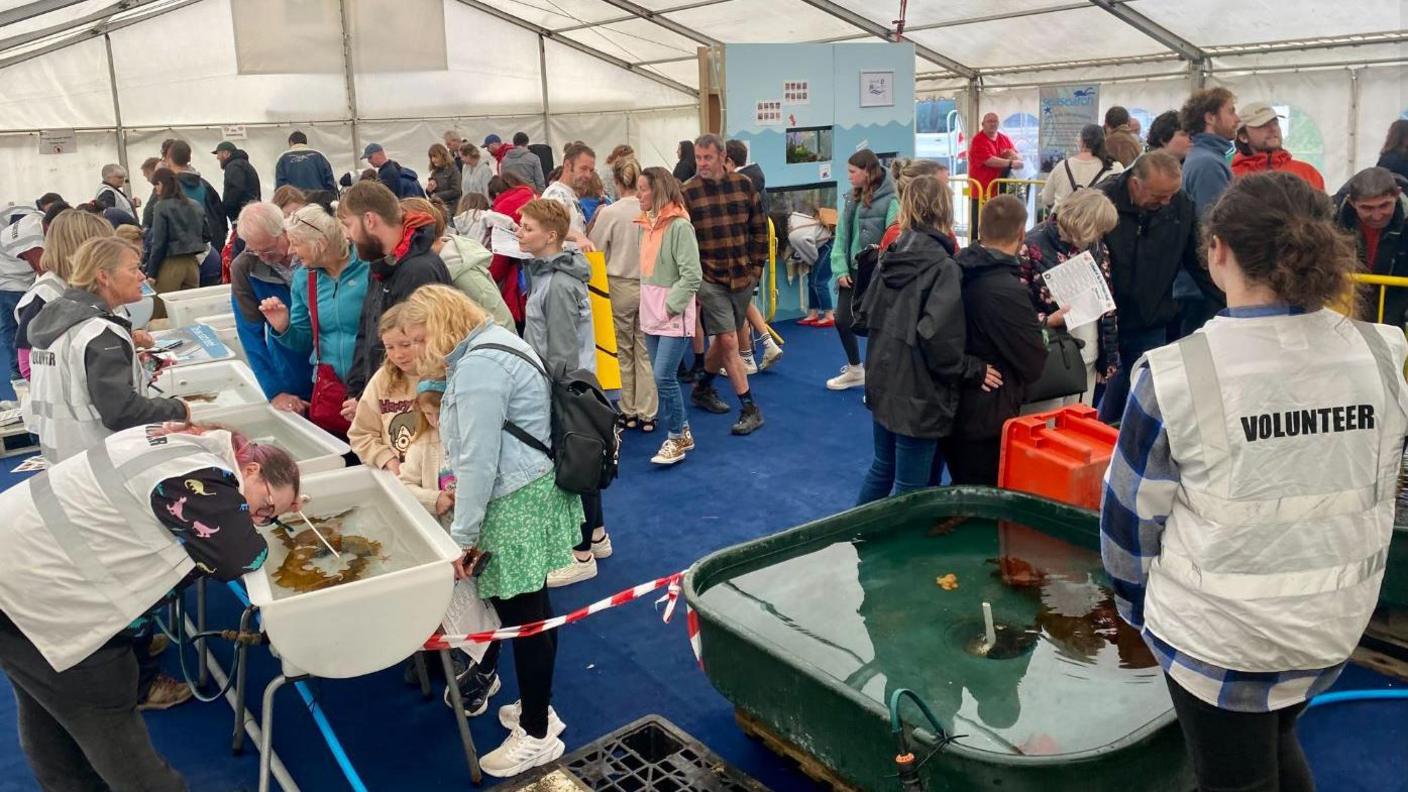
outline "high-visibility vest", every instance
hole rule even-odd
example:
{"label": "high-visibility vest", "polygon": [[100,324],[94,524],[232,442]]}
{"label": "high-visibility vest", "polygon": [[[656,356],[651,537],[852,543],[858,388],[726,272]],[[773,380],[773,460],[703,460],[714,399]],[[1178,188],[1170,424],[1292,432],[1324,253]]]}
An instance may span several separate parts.
{"label": "high-visibility vest", "polygon": [[102,423],[101,416],[89,395],[85,355],[88,344],[107,330],[115,333],[128,348],[132,362],[132,388],[140,394],[144,386],[144,374],[128,329],[103,317],[92,317],[68,329],[46,348],[32,348],[30,352],[31,374],[30,400],[24,417],[26,428],[39,437],[43,458],[54,464],[94,446],[113,433]]}
{"label": "high-visibility vest", "polygon": [[67,284],[57,275],[51,272],[44,272],[22,296],[15,309],[14,314],[15,319],[18,324],[21,311],[38,298],[43,299],[46,304],[55,300],[63,294],[68,288]]}
{"label": "high-visibility vest", "polygon": [[1149,574],[1144,611],[1147,629],[1182,652],[1222,668],[1257,672],[1321,669],[1345,661],[1355,647],[1376,604],[1392,532],[1397,481],[1408,424],[1408,387],[1402,374],[1408,345],[1400,329],[1352,321],[1330,310],[1305,314],[1215,319],[1193,335],[1146,355],[1173,458],[1179,471],[1175,501]]}
{"label": "high-visibility vest", "polygon": [[156,604],[196,567],[180,540],[156,518],[149,503],[152,492],[161,481],[214,467],[239,475],[230,433],[216,430],[201,436],[181,434],[156,435],[156,425],[126,429],[0,494],[0,602],[0,608],[59,672],[83,660]]}
{"label": "high-visibility vest", "polygon": [[122,191],[106,183],[102,183],[99,188],[96,197],[100,197],[106,193],[112,194],[114,198],[114,208],[124,211],[136,219],[140,217],[131,199]]}

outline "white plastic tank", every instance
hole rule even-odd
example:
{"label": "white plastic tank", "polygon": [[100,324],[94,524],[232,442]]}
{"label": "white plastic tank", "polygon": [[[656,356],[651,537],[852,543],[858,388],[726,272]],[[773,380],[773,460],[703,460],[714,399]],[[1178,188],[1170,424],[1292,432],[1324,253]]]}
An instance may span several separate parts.
{"label": "white plastic tank", "polygon": [[188,401],[194,418],[200,420],[213,410],[225,407],[267,403],[267,399],[254,373],[246,363],[236,360],[227,360],[165,369],[156,375],[149,390],[149,396],[182,398]]}
{"label": "white plastic tank", "polygon": [[[302,493],[310,497],[303,510],[312,519],[355,510],[347,519],[342,535],[357,535],[380,543],[380,554],[357,580],[301,594],[276,584],[274,577],[289,553],[272,529],[261,529],[271,549],[264,567],[243,577],[252,603],[260,609],[262,627],[289,677],[304,673],[326,678],[345,678],[367,674],[395,665],[414,653],[439,626],[450,602],[454,581],[452,562],[461,553],[448,534],[389,472],[360,466],[306,476],[302,481]],[[304,527],[296,515],[282,518],[296,531]]]}
{"label": "white plastic tank", "polygon": [[201,317],[233,313],[230,284],[220,284],[213,286],[170,292],[160,295],[159,299],[165,304],[170,327],[183,327],[194,323]]}
{"label": "white plastic tank", "polygon": [[293,456],[303,474],[309,474],[340,469],[345,466],[344,456],[352,451],[347,444],[301,416],[277,409],[267,403],[214,407],[200,411],[199,418],[202,423],[212,423],[238,431],[254,442],[271,443],[282,447]]}

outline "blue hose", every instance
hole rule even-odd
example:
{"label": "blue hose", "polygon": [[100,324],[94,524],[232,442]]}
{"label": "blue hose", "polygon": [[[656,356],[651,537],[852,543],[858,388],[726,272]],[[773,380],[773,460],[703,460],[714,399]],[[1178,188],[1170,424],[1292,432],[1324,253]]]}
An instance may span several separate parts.
{"label": "blue hose", "polygon": [[1311,699],[1308,708],[1330,704],[1359,701],[1392,700],[1408,700],[1408,689],[1372,689],[1370,690],[1362,690],[1340,691],[1322,694]]}
{"label": "blue hose", "polygon": [[[309,712],[322,735],[334,759],[339,766],[353,792],[368,792],[367,788],[355,768],[321,708],[317,703],[305,681],[296,681],[294,685],[307,707]],[[246,593],[240,585],[233,581],[227,583],[229,588],[245,607],[251,607]]]}

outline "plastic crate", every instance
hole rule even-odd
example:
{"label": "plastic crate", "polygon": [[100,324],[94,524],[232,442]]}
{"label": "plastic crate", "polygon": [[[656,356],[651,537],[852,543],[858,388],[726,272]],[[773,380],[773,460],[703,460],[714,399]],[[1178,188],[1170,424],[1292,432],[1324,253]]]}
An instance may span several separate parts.
{"label": "plastic crate", "polygon": [[998,487],[1038,495],[1082,508],[1099,510],[1104,474],[1109,465],[1118,435],[1117,430],[1099,421],[1095,410],[1083,405],[1075,405],[1056,410],[1012,419],[1004,425],[998,481]]}
{"label": "plastic crate", "polygon": [[599,792],[765,792],[768,788],[725,762],[706,747],[662,717],[651,714],[589,744],[510,786],[496,788],[516,792],[545,792],[571,788],[564,777],[581,784],[582,788]]}

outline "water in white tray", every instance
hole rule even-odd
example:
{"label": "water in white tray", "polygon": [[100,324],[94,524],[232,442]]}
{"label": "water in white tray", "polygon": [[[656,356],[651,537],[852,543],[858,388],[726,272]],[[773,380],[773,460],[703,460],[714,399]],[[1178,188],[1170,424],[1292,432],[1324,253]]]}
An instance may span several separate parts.
{"label": "water in white tray", "polygon": [[[311,509],[306,513],[327,539],[340,548],[341,558],[336,557],[314,538],[311,545],[291,550],[281,537],[283,530],[276,525],[259,529],[268,544],[269,552],[264,568],[274,600],[372,578],[434,561],[438,556],[412,525],[405,524],[396,511],[374,503],[357,506],[340,518],[340,526],[325,524],[324,520],[344,513],[344,509]],[[308,530],[307,524],[294,513],[280,518],[295,534]]]}
{"label": "water in white tray", "polygon": [[197,392],[175,395],[188,403],[192,406],[199,408],[237,406],[250,403],[248,398],[238,389],[224,389],[226,390]]}

